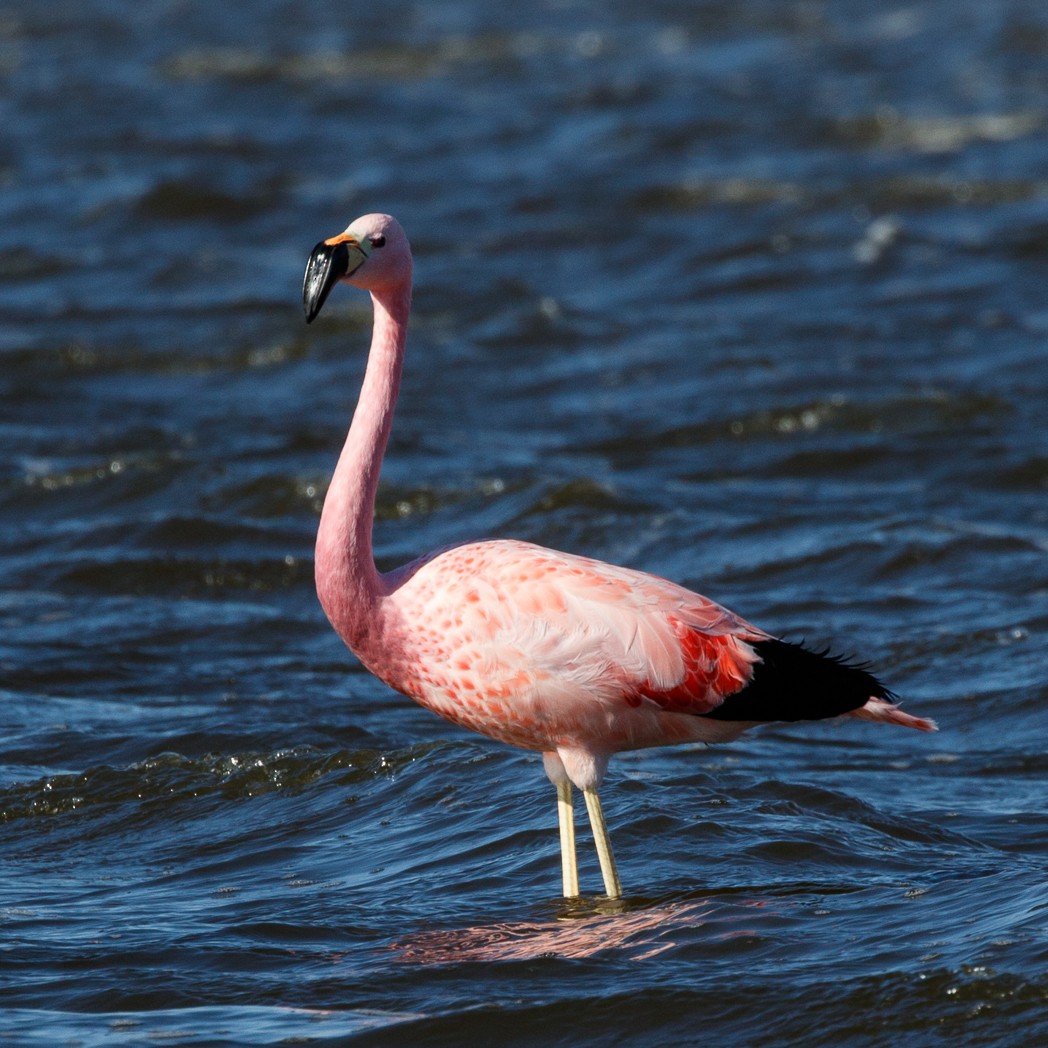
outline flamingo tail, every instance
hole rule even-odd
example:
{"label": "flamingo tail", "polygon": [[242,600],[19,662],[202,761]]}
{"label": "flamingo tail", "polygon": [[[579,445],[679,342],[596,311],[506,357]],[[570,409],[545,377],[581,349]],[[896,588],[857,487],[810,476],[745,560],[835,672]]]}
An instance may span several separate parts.
{"label": "flamingo tail", "polygon": [[934,720],[915,716],[906,713],[894,704],[879,698],[871,698],[862,706],[851,711],[849,715],[865,720],[893,724],[927,732],[938,731],[938,726]]}

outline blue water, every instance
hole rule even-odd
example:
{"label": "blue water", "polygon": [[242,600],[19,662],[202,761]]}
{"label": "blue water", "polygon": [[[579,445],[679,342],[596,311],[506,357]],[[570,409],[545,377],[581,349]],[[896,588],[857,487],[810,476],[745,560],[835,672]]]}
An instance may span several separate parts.
{"label": "blue water", "polygon": [[[15,1045],[463,1045],[1017,1045],[1048,1041],[1048,849],[1045,638],[1048,633],[1048,307],[1048,11],[1039,0],[892,2],[410,3],[311,5],[298,0],[247,0],[237,5],[81,0],[0,10],[0,950],[0,1043]],[[581,837],[583,899],[560,900],[554,796],[537,759],[449,727],[364,674],[327,625],[312,593],[312,543],[324,490],[355,399],[370,322],[366,298],[341,290],[307,330],[298,289],[311,245],[374,209],[396,213],[415,244],[417,288],[405,383],[377,510],[376,547],[383,568],[442,544],[482,535],[516,536],[657,572],[694,587],[772,631],[867,658],[910,710],[940,721],[935,737],[854,722],[769,727],[725,746],[621,755],[602,790],[627,898],[606,901],[587,834]]]}

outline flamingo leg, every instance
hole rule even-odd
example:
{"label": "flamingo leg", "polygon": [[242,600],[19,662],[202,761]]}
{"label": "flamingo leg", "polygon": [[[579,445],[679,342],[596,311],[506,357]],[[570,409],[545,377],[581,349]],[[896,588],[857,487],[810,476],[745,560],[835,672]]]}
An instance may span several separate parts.
{"label": "flamingo leg", "polygon": [[579,893],[576,852],[573,802],[571,782],[565,779],[556,783],[562,867],[563,889],[563,897],[568,898],[578,897]]}
{"label": "flamingo leg", "polygon": [[621,898],[621,885],[614,860],[610,839],[600,801],[596,789],[583,790],[607,895],[611,899]]}

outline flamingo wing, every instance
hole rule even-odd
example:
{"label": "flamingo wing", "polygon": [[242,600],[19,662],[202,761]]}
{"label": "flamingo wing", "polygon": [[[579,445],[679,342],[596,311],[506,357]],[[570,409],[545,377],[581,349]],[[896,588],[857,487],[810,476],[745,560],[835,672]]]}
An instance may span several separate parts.
{"label": "flamingo wing", "polygon": [[554,692],[632,706],[652,705],[673,713],[708,714],[747,683],[759,658],[751,645],[770,636],[714,602],[657,576],[510,540],[454,546],[413,569],[392,595],[400,614],[412,622],[415,660],[444,691],[486,691],[489,697],[505,697],[509,690]]}

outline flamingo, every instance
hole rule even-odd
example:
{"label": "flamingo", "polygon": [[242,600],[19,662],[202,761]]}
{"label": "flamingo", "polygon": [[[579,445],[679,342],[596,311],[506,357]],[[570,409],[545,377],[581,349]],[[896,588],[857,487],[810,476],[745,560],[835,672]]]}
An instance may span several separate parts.
{"label": "flamingo", "polygon": [[315,578],[319,600],[332,626],[366,669],[386,684],[456,725],[543,755],[544,770],[556,789],[564,897],[579,895],[572,788],[584,796],[607,897],[619,898],[622,889],[598,792],[611,756],[618,751],[689,742],[724,742],[761,723],[849,716],[926,731],[937,730],[933,721],[902,712],[887,689],[864,667],[777,638],[710,600],[662,577],[513,539],[474,541],[439,549],[387,573],[379,573],[373,557],[372,530],[380,470],[392,425],[402,371],[412,293],[412,257],[407,236],[393,216],[369,213],[314,248],[306,266],[302,296],[307,324],[316,318],[336,282],[370,292],[374,315],[371,345],[357,406],[326,495],[316,538]]}

